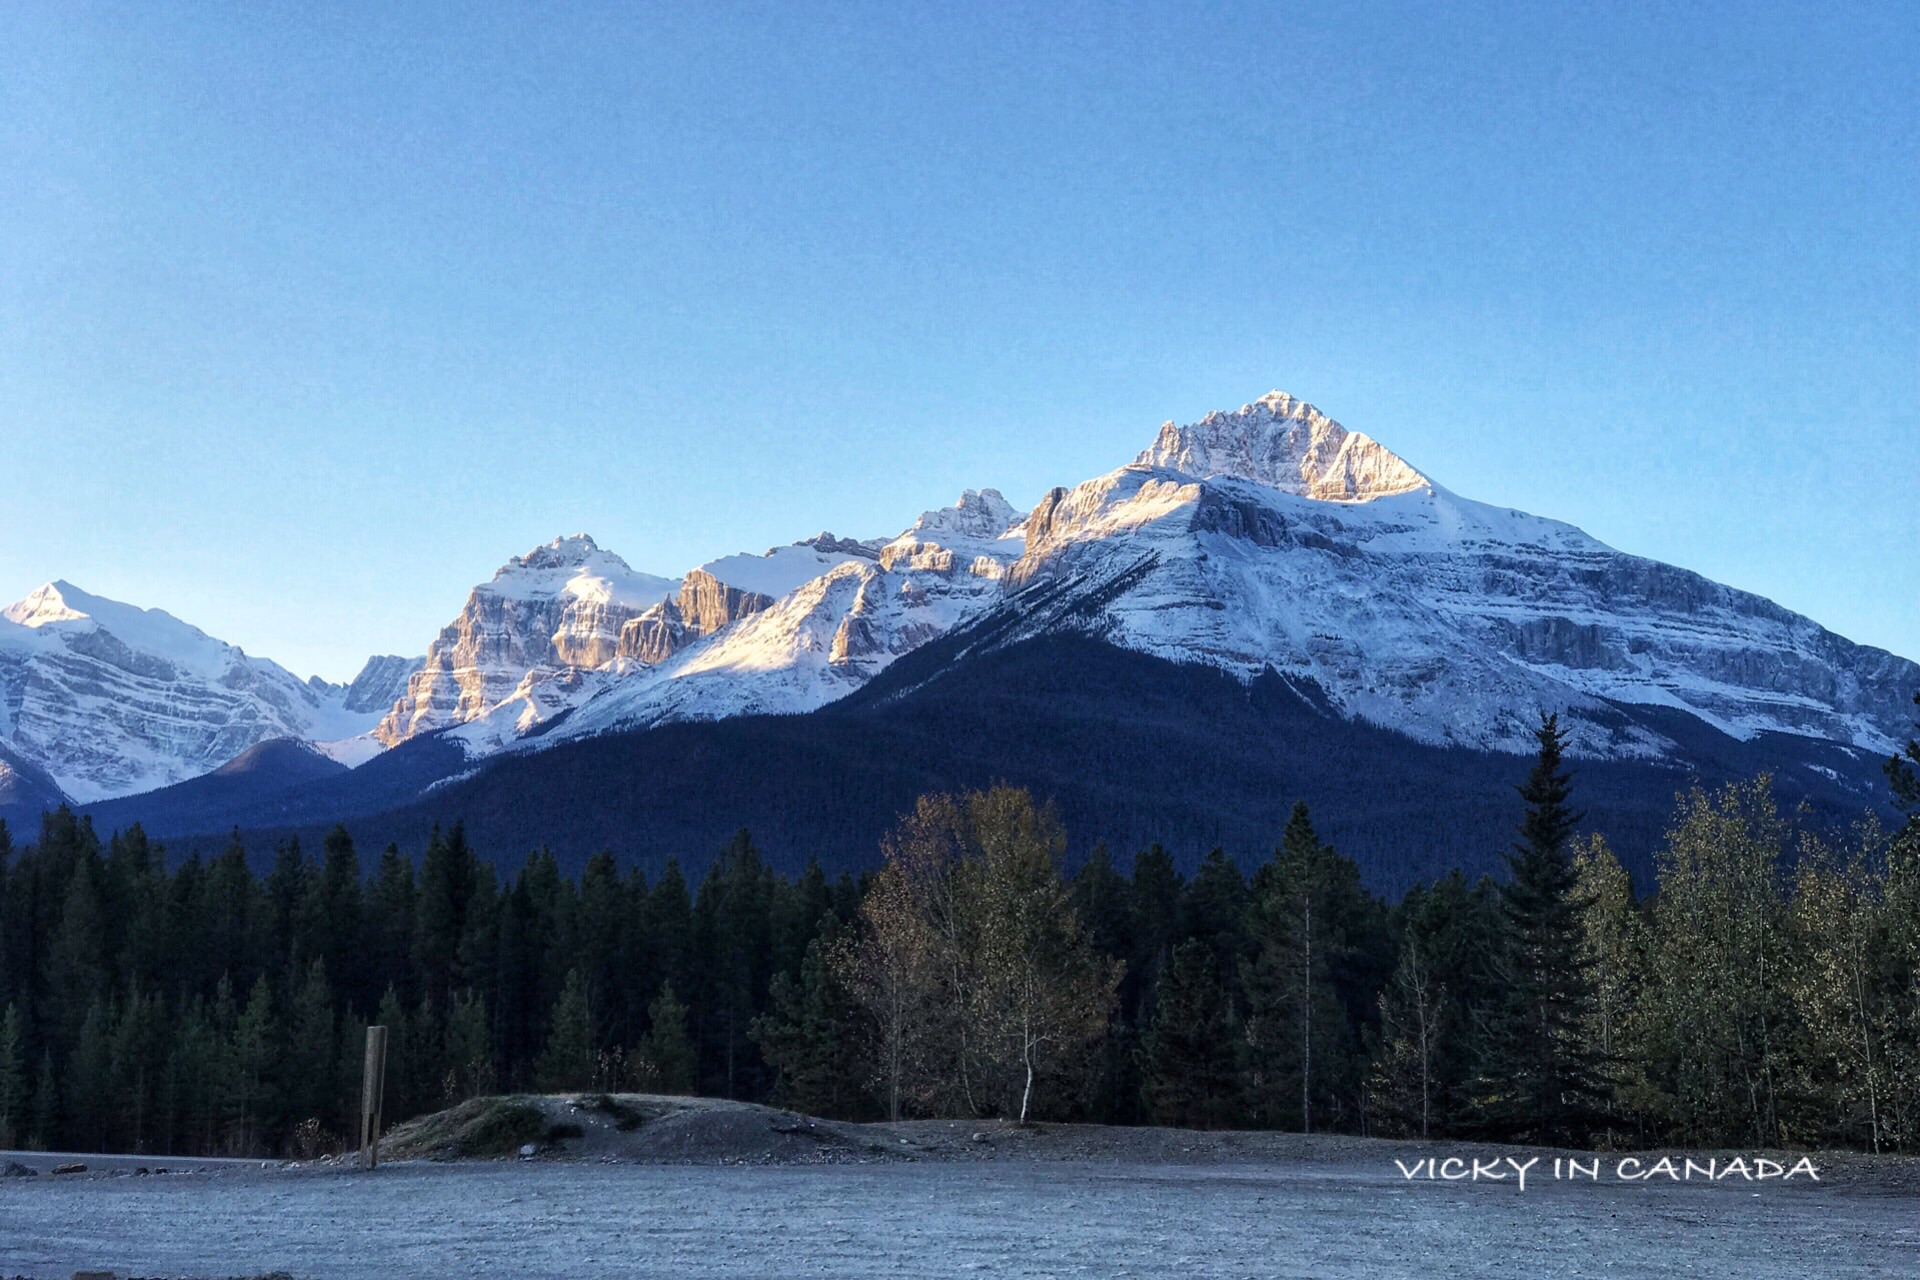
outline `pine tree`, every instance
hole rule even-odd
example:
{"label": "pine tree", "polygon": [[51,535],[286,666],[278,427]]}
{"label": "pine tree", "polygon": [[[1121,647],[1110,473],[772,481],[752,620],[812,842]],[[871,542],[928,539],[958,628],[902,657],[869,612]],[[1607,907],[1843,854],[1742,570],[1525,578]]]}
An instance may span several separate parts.
{"label": "pine tree", "polygon": [[276,942],[263,926],[267,911],[259,885],[248,865],[244,846],[236,834],[221,855],[209,865],[199,885],[199,901],[193,904],[192,934],[201,970],[212,977],[227,974],[239,988],[250,988]]}
{"label": "pine tree", "polygon": [[0,1016],[0,1149],[15,1148],[24,1142],[29,1097],[23,1022],[17,1005],[9,1002]]}
{"label": "pine tree", "polygon": [[324,860],[319,875],[312,880],[315,895],[313,927],[317,937],[317,957],[324,961],[334,986],[348,1005],[364,1012],[371,1010],[378,991],[367,980],[370,953],[360,861],[352,838],[344,826],[336,825],[326,836],[323,845]]}
{"label": "pine tree", "polygon": [[36,1150],[57,1149],[65,1145],[59,1123],[61,1104],[59,1085],[51,1050],[45,1050],[42,1055],[33,1095],[33,1116],[28,1146]]}
{"label": "pine tree", "polygon": [[62,1130],[80,1151],[98,1151],[110,1146],[107,1119],[112,1106],[112,1026],[117,1012],[107,998],[96,995],[89,1003],[62,1082],[65,1107]]}
{"label": "pine tree", "polygon": [[108,1119],[107,1140],[113,1149],[143,1152],[164,1148],[166,1123],[164,1092],[165,1065],[173,1030],[160,997],[135,989],[119,1005],[118,1014],[110,1033],[110,1088],[103,1104]]}
{"label": "pine tree", "polygon": [[1133,927],[1132,943],[1120,992],[1123,1009],[1137,1026],[1143,1024],[1149,1017],[1148,1003],[1151,993],[1180,936],[1181,910],[1186,887],[1166,849],[1156,843],[1135,856],[1129,888],[1130,908],[1128,915]]}
{"label": "pine tree", "polygon": [[767,870],[747,830],[738,831],[701,884],[694,904],[694,944],[699,980],[695,1007],[705,1015],[696,1024],[708,1087],[728,1098],[751,1096],[760,1091],[759,1063],[747,1034],[754,1018],[761,1012],[772,970],[772,939]]}
{"label": "pine tree", "polygon": [[1555,714],[1547,714],[1534,735],[1540,745],[1533,770],[1518,791],[1528,806],[1519,841],[1507,856],[1509,877],[1500,894],[1504,938],[1491,959],[1503,992],[1489,1015],[1485,1062],[1478,1088],[1481,1116],[1489,1132],[1542,1143],[1582,1144],[1602,1118],[1604,1095],[1597,1056],[1584,1039],[1592,1020],[1593,980],[1586,953],[1570,840],[1582,816],[1569,806],[1571,776],[1563,769],[1565,734]]}
{"label": "pine tree", "polygon": [[469,906],[474,895],[478,870],[461,825],[456,824],[450,837],[434,829],[422,858],[415,912],[413,963],[423,993],[444,1009],[457,983],[461,942],[466,932]]}
{"label": "pine tree", "polygon": [[416,931],[417,898],[413,867],[391,843],[382,853],[367,897],[366,930],[368,955],[373,977],[370,985],[382,991],[389,983],[397,987],[402,1001],[416,997],[419,989],[412,961],[413,938]]}
{"label": "pine tree", "polygon": [[597,1046],[614,1043],[627,1022],[623,976],[627,917],[627,897],[611,853],[602,852],[589,860],[581,878],[577,927],[576,959],[586,983],[589,1002],[595,1017],[594,1039]]}
{"label": "pine tree", "polygon": [[1399,938],[1394,968],[1375,1000],[1380,1014],[1369,1086],[1369,1122],[1388,1134],[1441,1136],[1459,1130],[1467,1083],[1479,1058],[1474,1011],[1483,1006],[1484,955],[1496,933],[1496,892],[1487,880],[1474,889],[1457,870],[1429,886],[1417,886],[1407,894],[1397,913]]}
{"label": "pine tree", "polygon": [[696,1072],[694,1049],[688,1032],[686,1007],[676,998],[671,982],[663,985],[660,993],[649,1006],[650,1029],[642,1043],[641,1057],[653,1088],[664,1094],[685,1094],[691,1090]]}
{"label": "pine tree", "polygon": [[68,885],[58,931],[49,954],[51,1008],[50,1029],[58,1045],[69,1047],[76,1044],[83,1019],[108,993],[110,968],[107,944],[108,927],[100,885],[103,874],[97,857],[90,852],[76,859]]}
{"label": "pine tree", "polygon": [[1240,985],[1243,963],[1250,953],[1248,931],[1249,887],[1240,867],[1218,847],[1205,856],[1180,901],[1178,939],[1203,941],[1211,949],[1216,970],[1227,987],[1230,1011],[1237,1017],[1245,1012]]}
{"label": "pine tree", "polygon": [[246,1005],[233,1025],[232,1039],[233,1090],[229,1100],[229,1149],[237,1154],[253,1154],[266,1145],[266,1127],[275,1107],[274,1070],[277,1058],[278,1027],[270,987],[264,974],[256,980]]}
{"label": "pine tree", "polygon": [[[383,1117],[398,1121],[440,1105],[440,1082],[423,1072],[426,1061],[420,1031],[408,1014],[397,987],[389,983],[377,1006],[371,1024],[387,1028],[388,1067],[383,1098]],[[356,1112],[355,1126],[361,1122]],[[364,1071],[364,1041],[362,1062]]]}
{"label": "pine tree", "polygon": [[274,865],[263,886],[266,909],[265,934],[274,948],[271,958],[274,973],[294,976],[318,952],[317,940],[311,934],[312,921],[306,917],[310,900],[310,871],[298,838],[294,837],[280,843],[276,848]]}
{"label": "pine tree", "polygon": [[296,991],[288,1022],[283,1063],[279,1076],[284,1081],[283,1118],[289,1127],[314,1120],[325,1133],[345,1134],[352,1126],[342,1104],[344,1099],[336,1093],[335,1065],[339,1051],[333,993],[324,961],[316,958],[308,965]]}
{"label": "pine tree", "polygon": [[595,1065],[595,1048],[592,1038],[592,1024],[585,982],[577,969],[568,972],[558,1001],[554,1008],[551,1028],[537,1066],[537,1085],[544,1093],[591,1087]]}
{"label": "pine tree", "polygon": [[1250,1056],[1249,1096],[1267,1123],[1298,1125],[1302,1132],[1312,1132],[1317,1120],[1356,1105],[1359,1082],[1354,1068],[1353,1015],[1334,979],[1353,955],[1350,936],[1367,908],[1356,867],[1318,839],[1305,803],[1296,803],[1273,859],[1256,876],[1249,915],[1252,951],[1241,966],[1247,1005],[1246,1038]]}
{"label": "pine tree", "polygon": [[672,984],[679,991],[693,990],[692,923],[692,900],[687,882],[676,859],[669,859],[659,880],[653,887],[646,901],[644,935],[648,951],[647,968],[660,982]]}
{"label": "pine tree", "polygon": [[1175,948],[1159,982],[1151,1022],[1142,1040],[1142,1086],[1149,1119],[1155,1124],[1207,1128],[1231,1126],[1239,1113],[1238,1080],[1232,1027],[1228,1013],[1224,986],[1216,971],[1212,950],[1199,940],[1190,940]]}
{"label": "pine tree", "polygon": [[446,1101],[450,1103],[492,1093],[497,1080],[487,1004],[485,998],[469,989],[457,994],[448,1018],[446,1041],[447,1078]]}
{"label": "pine tree", "polygon": [[169,1130],[176,1151],[212,1155],[217,1149],[231,1074],[227,1043],[214,1014],[203,999],[195,997],[176,1021],[176,1030],[168,1057],[163,1090]]}

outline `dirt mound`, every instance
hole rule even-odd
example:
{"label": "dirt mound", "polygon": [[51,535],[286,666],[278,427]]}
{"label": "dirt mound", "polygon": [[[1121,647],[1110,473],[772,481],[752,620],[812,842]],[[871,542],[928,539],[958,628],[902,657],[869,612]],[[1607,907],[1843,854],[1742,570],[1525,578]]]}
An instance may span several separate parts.
{"label": "dirt mound", "polygon": [[718,1100],[627,1094],[580,1094],[576,1095],[521,1095],[475,1099],[401,1125],[382,1143],[383,1159],[471,1160],[501,1158],[595,1160],[642,1163],[736,1164],[816,1164],[891,1158],[911,1152],[908,1145],[865,1130],[875,1128],[816,1119],[759,1105]]}
{"label": "dirt mound", "polygon": [[526,1144],[540,1142],[551,1124],[539,1099],[510,1097],[472,1099],[445,1111],[418,1118],[396,1128],[382,1143],[382,1155],[395,1159],[473,1159],[514,1155]]}

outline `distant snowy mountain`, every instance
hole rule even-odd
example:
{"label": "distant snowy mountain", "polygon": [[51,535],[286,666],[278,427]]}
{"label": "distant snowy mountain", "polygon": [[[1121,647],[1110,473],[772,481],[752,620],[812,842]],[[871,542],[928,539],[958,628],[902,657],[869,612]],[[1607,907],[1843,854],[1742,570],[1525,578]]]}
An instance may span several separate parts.
{"label": "distant snowy mountain", "polygon": [[329,741],[367,731],[379,716],[347,707],[348,687],[301,680],[276,664],[247,654],[157,609],[144,609],[104,599],[59,581],[47,584],[0,614],[0,768],[23,776],[31,770],[41,803],[62,798],[83,802],[146,791],[209,773],[258,743],[277,738]]}
{"label": "distant snowy mountain", "polygon": [[[890,538],[819,535],[757,555],[726,555],[673,578],[638,571],[585,535],[560,538],[502,565],[418,659],[375,657],[350,687],[305,682],[169,618],[50,585],[7,611],[0,625],[0,788],[27,803],[53,786],[78,800],[121,795],[206,773],[253,745],[283,736],[314,743],[335,762],[357,766],[421,738],[470,763],[658,725],[811,711],[837,702],[937,639],[940,662],[912,665],[917,682],[1023,640],[1061,636],[1225,672],[1248,686],[1270,674],[1327,713],[1432,746],[1524,753],[1539,709],[1558,709],[1573,723],[1575,752],[1593,760],[1683,762],[1705,731],[1735,742],[1787,734],[1866,765],[1904,738],[1920,665],[1849,641],[1766,600],[1670,566],[1620,553],[1566,524],[1458,497],[1376,441],[1277,391],[1237,410],[1163,428],[1133,462],[1017,510],[995,489],[971,490]],[[419,753],[384,773],[383,796],[427,766]]]}

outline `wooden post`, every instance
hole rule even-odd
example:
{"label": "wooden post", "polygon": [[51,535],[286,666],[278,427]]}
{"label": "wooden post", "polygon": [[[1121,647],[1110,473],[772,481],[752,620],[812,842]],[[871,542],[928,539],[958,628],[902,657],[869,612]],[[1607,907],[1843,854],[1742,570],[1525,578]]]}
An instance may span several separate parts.
{"label": "wooden post", "polygon": [[379,1142],[381,1129],[388,1035],[386,1026],[368,1026],[364,1066],[361,1129],[361,1150],[368,1168],[377,1168]]}

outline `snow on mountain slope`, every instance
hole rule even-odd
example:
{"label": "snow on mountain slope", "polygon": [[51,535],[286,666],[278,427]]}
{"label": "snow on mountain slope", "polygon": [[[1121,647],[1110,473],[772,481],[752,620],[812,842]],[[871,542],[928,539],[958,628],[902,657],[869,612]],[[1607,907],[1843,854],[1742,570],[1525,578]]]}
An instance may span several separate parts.
{"label": "snow on mountain slope", "polygon": [[209,772],[259,742],[274,738],[344,738],[370,728],[376,716],[346,707],[346,688],[300,679],[268,660],[253,658],[158,609],[144,609],[92,595],[64,582],[52,582],[0,613],[0,737],[14,757],[31,762],[69,798],[81,802],[147,791]]}
{"label": "snow on mountain slope", "polygon": [[1265,669],[1317,685],[1339,710],[1435,743],[1524,752],[1536,708],[1564,709],[1579,725],[1576,747],[1594,756],[1658,756],[1672,747],[1658,735],[1622,721],[1605,700],[1675,706],[1740,739],[1765,730],[1811,734],[1881,753],[1892,745],[1902,668],[1920,679],[1914,664],[1851,644],[1768,602],[1680,570],[1613,551],[1572,527],[1460,498],[1436,485],[1356,502],[1325,502],[1224,475],[1204,481],[1138,464],[1047,498],[1029,518],[1030,552],[1012,574],[1019,585],[1072,575],[1091,591],[1125,577],[1126,591],[1077,617],[1074,625],[1124,647],[1177,660],[1209,662],[1250,678]]}

